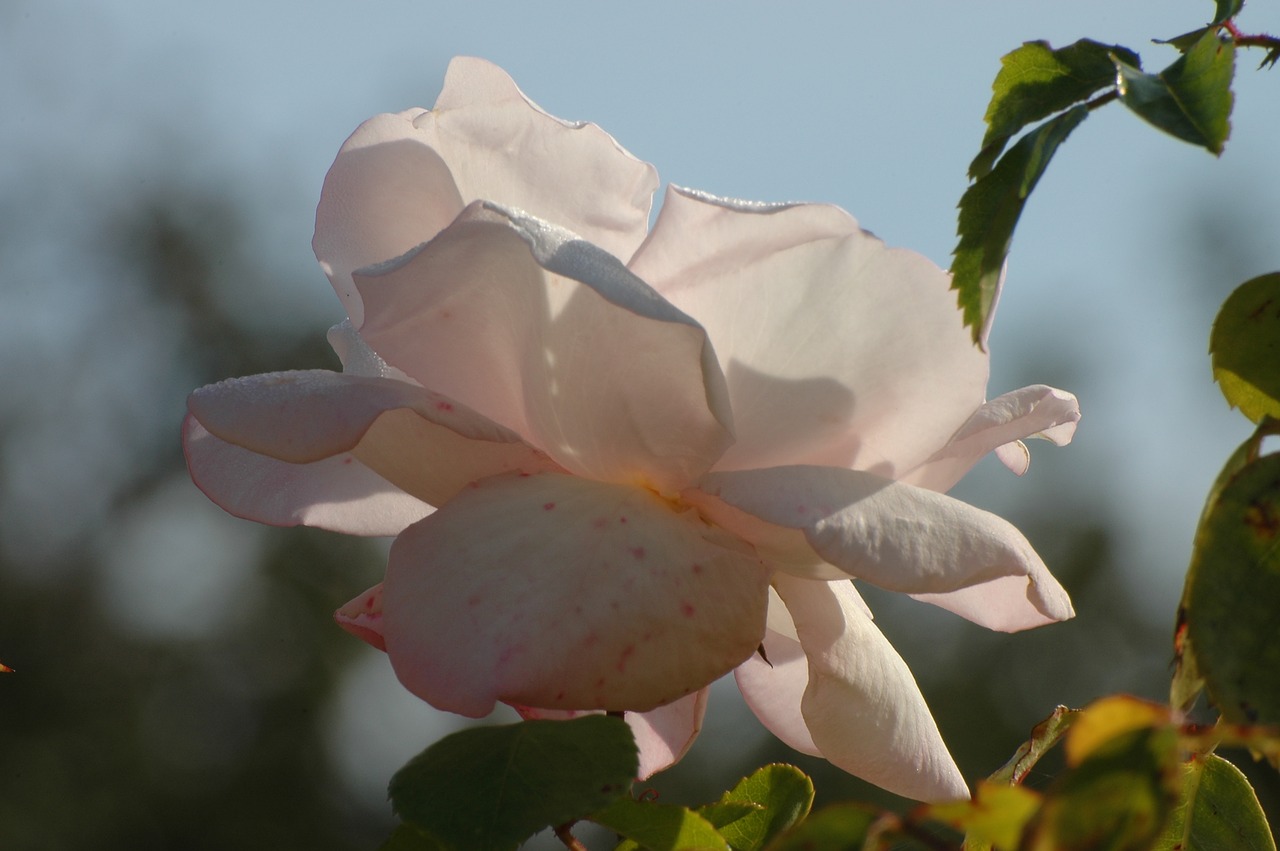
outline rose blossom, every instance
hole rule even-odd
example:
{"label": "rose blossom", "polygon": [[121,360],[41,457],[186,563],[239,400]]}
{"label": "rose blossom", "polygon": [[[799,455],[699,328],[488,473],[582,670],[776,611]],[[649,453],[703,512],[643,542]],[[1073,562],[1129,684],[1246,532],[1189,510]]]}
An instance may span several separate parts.
{"label": "rose blossom", "polygon": [[396,535],[384,582],[341,608],[339,623],[386,652],[405,687],[440,709],[480,718],[504,701],[530,717],[565,717],[584,710],[625,710],[641,748],[643,776],[680,758],[700,727],[709,683],[732,670],[751,710],[783,741],[897,793],[925,800],[964,797],[967,791],[908,668],[875,626],[850,577],[926,600],[992,629],[1013,631],[1071,617],[1070,601],[1022,535],[1007,522],[942,494],[990,450],[1020,474],[1027,464],[1024,436],[1068,442],[1080,413],[1073,395],[1036,385],[984,402],[989,360],[969,341],[945,273],[918,254],[885,246],[832,205],[749,205],[670,186],[652,231],[647,228],[656,173],[595,126],[555,120],[526,99],[502,70],[478,59],[456,59],[435,108],[375,117],[355,130],[327,175],[317,213],[315,252],[350,316],[329,334],[345,370],[285,372],[225,381],[193,392],[183,436],[192,479],[232,514],[276,525],[305,524],[362,535]]}

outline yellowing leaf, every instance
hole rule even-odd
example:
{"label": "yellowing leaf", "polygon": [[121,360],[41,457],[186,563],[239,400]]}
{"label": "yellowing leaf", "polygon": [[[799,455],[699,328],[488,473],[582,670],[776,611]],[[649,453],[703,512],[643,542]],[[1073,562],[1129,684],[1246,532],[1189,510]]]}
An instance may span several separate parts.
{"label": "yellowing leaf", "polygon": [[1168,708],[1127,696],[1117,695],[1100,699],[1083,710],[1068,732],[1064,748],[1067,764],[1075,767],[1105,743],[1125,733],[1147,727],[1166,725],[1171,722],[1171,714]]}

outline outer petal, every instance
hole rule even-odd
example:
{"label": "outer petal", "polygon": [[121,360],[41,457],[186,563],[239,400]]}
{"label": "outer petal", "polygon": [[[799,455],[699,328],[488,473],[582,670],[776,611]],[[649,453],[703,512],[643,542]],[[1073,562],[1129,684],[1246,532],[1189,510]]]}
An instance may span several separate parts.
{"label": "outer petal", "polygon": [[1030,457],[1020,440],[1029,437],[1042,437],[1060,446],[1070,443],[1080,416],[1079,403],[1073,394],[1042,385],[1032,385],[1003,395],[986,403],[974,413],[945,446],[924,463],[900,479],[906,482],[942,492],[947,491],[957,482],[988,452],[997,451],[1002,461],[1017,475],[1025,474]]}
{"label": "outer petal", "polygon": [[820,583],[779,574],[773,583],[793,619],[795,631],[808,659],[808,681],[800,708],[814,743],[823,756],[835,765],[892,792],[917,800],[938,801],[968,798],[968,788],[950,756],[909,669],[864,612],[849,582]]}
{"label": "outer petal", "polygon": [[386,647],[382,626],[384,585],[379,583],[342,606],[334,615],[335,621],[344,629],[377,649],[385,651]]}
{"label": "outer petal", "polygon": [[764,654],[756,653],[735,670],[735,678],[746,703],[763,725],[779,739],[797,751],[816,756],[822,755],[815,744],[801,713],[802,697],[809,681],[808,662],[784,603],[771,587],[767,631],[762,643]]}
{"label": "outer petal", "polygon": [[348,534],[391,537],[431,512],[432,507],[392,485],[346,452],[313,463],[295,464],[277,460],[225,442],[213,436],[192,416],[186,417],[183,427],[183,444],[189,470],[195,484],[215,503],[235,516],[277,526],[306,525]]}
{"label": "outer petal", "polygon": [[[709,688],[703,688],[674,702],[646,712],[626,712],[625,719],[633,732],[639,752],[639,767],[636,780],[643,781],[678,762],[692,745],[702,727],[708,700]],[[586,713],[572,710],[549,710],[530,707],[515,706],[520,715],[527,719],[567,720]]]}
{"label": "outer petal", "polygon": [[553,474],[497,477],[477,482],[424,521],[409,528],[393,544],[385,586],[384,633],[393,667],[407,688],[438,708],[475,717],[486,715],[497,701],[553,709],[650,710],[703,688],[754,652],[764,634],[768,570],[753,556],[727,547],[737,542],[648,491]]}
{"label": "outer petal", "polygon": [[656,170],[624,150],[614,139],[593,123],[563,121],[547,114],[525,96],[503,70],[482,59],[461,56],[451,61],[440,96],[433,111],[417,115],[414,124],[421,136],[446,159],[466,202],[483,199],[523,210],[571,230],[623,260],[629,258],[646,236],[653,194],[659,184]]}
{"label": "outer petal", "polygon": [[671,494],[710,467],[732,441],[729,407],[720,370],[703,329],[624,268],[616,259],[569,233],[517,212],[476,204],[433,241],[393,263],[355,276],[367,308],[361,335],[381,356],[424,386],[437,390],[525,436],[567,469],[600,481],[648,481]]}
{"label": "outer petal", "polygon": [[545,456],[520,441],[519,437],[443,396],[400,381],[315,370],[267,374],[225,381],[196,390],[187,401],[192,416],[215,437],[255,453],[300,466],[351,454],[384,479],[430,505],[440,505],[473,479],[513,470],[533,472],[559,468]]}
{"label": "outer petal", "polygon": [[947,274],[916,253],[888,248],[839,208],[815,205],[752,205],[722,200],[671,187],[651,236],[631,262],[631,269],[706,327],[726,373],[738,440],[715,468],[727,470],[805,463],[868,469],[890,477],[917,466],[946,441],[984,400],[988,362],[964,329]]}
{"label": "outer petal", "polygon": [[[682,495],[712,520],[768,552],[776,537],[798,529],[816,556],[810,564],[778,560],[778,568],[803,577],[830,577],[812,566],[823,563],[891,590],[911,593],[948,608],[988,628],[1012,631],[1072,617],[1070,600],[1022,534],[999,517],[933,491],[898,483],[864,472],[818,467],[786,467],[770,469],[707,474],[694,491]],[[947,593],[966,589],[953,606]],[[787,535],[784,544],[795,547],[794,535]]]}

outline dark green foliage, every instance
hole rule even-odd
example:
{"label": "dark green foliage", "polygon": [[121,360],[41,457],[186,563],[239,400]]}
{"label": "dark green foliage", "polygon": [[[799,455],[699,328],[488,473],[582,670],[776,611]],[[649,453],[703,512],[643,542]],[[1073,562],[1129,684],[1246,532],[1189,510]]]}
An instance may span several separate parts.
{"label": "dark green foliage", "polygon": [[1121,61],[1116,62],[1121,100],[1133,111],[1154,126],[1180,139],[1203,147],[1220,155],[1230,132],[1230,116],[1233,99],[1231,86],[1234,70],[1234,44],[1219,40],[1215,29],[1207,31],[1177,60],[1157,75],[1147,74]]}

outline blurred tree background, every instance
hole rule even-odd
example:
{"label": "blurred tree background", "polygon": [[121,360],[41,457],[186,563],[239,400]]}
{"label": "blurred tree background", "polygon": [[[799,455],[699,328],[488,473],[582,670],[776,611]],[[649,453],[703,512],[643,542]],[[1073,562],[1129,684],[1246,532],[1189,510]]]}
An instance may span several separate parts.
{"label": "blurred tree background", "polygon": [[[0,85],[0,140],[8,156],[0,170],[0,553],[0,660],[17,670],[0,678],[0,849],[373,849],[394,824],[383,790],[394,768],[457,724],[400,691],[381,655],[337,629],[330,612],[380,578],[386,545],[304,529],[267,529],[223,515],[189,483],[181,455],[179,427],[189,390],[226,377],[293,368],[337,368],[323,331],[342,316],[321,273],[305,259],[305,221],[293,221],[318,190],[271,171],[283,154],[270,151],[253,170],[239,171],[209,137],[199,111],[150,119],[46,110],[64,123],[46,126],[18,107],[29,97],[58,105],[69,83],[28,60],[40,49],[23,43],[23,21],[37,6],[18,1],[0,8],[0,71],[30,88]],[[1118,434],[1102,425],[1117,392],[1109,372],[1118,346],[1130,362],[1174,350],[1184,383],[1199,375],[1189,406],[1226,423],[1225,407],[1210,381],[1205,345],[1213,312],[1234,284],[1276,265],[1264,189],[1244,181],[1212,187],[1189,181],[1156,198],[1160,212],[1123,246],[1141,257],[1150,280],[1123,282],[1169,294],[1125,336],[1055,334],[1072,345],[1046,345],[1042,333],[1058,312],[1115,310],[1062,298],[1010,305],[996,328],[993,393],[1038,381],[1073,390],[1085,403],[1081,437],[1067,450],[1034,445],[1032,471],[1020,482],[986,461],[955,493],[1018,524],[1072,594],[1079,616],[1072,622],[1014,636],[989,633],[933,608],[863,587],[880,625],[914,670],[954,754],[971,782],[997,768],[1051,709],[1119,691],[1167,700],[1175,586],[1185,564],[1161,563],[1162,554],[1190,543],[1191,529],[1178,526],[1134,528],[1135,491],[1159,510],[1171,494],[1120,463],[1131,445],[1185,425],[1163,413],[1160,383],[1136,391],[1150,394],[1150,434]],[[710,800],[763,761],[791,761],[814,775],[821,803],[855,796],[902,805],[813,759],[791,752],[764,733],[729,684],[716,689],[705,733],[683,764],[651,782],[667,801]],[[1060,240],[1056,202],[1072,210],[1070,162],[1063,156],[1048,176],[1014,253],[1026,292],[1071,293],[1079,280],[1068,268],[1034,268],[1038,240]],[[1275,823],[1280,823],[1277,776],[1232,753],[1254,782]],[[979,59],[968,140],[976,146],[982,103],[1000,48]],[[118,94],[107,76],[82,84],[106,104],[151,96],[143,87]],[[955,187],[943,187],[942,219],[960,192],[968,142],[953,141]],[[91,140],[95,156],[68,160],[58,142],[67,131]],[[1082,137],[1067,152],[1097,168],[1111,152]],[[73,44],[107,68],[104,46],[83,36]],[[419,73],[409,103],[429,101],[434,89]],[[1174,538],[1171,548],[1133,543],[1135,534]],[[994,37],[1003,50],[1043,30]],[[1166,472],[1177,480],[1186,458],[1170,453]],[[1198,472],[1186,487],[1203,494],[1210,481]]]}

